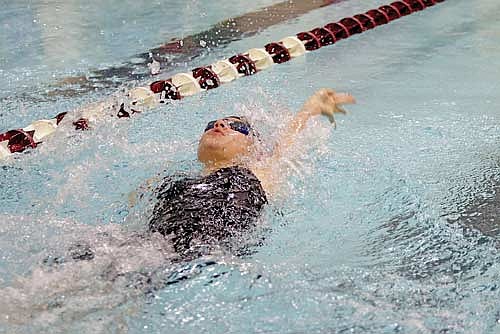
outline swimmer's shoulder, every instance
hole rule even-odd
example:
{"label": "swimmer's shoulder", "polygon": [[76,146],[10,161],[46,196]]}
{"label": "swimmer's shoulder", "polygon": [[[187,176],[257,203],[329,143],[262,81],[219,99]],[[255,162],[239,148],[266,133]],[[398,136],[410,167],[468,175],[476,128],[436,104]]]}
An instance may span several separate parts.
{"label": "swimmer's shoulder", "polygon": [[272,169],[266,168],[261,168],[257,167],[253,166],[255,167],[248,168],[255,176],[259,181],[264,191],[267,196],[272,196],[277,190],[277,184],[273,183],[274,178]]}

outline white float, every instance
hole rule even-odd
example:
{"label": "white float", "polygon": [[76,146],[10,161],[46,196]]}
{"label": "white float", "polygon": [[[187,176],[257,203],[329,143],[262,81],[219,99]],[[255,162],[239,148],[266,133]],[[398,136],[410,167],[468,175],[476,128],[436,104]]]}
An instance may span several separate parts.
{"label": "white float", "polygon": [[235,65],[230,62],[226,59],[225,59],[212,64],[211,67],[212,71],[218,76],[221,83],[227,83],[233,81],[243,75],[239,73]]}
{"label": "white float", "polygon": [[137,87],[132,89],[128,92],[128,96],[130,100],[132,107],[136,106],[141,107],[153,107],[157,102],[156,97],[149,87]]}
{"label": "white float", "polygon": [[263,48],[252,48],[247,51],[248,56],[255,64],[258,71],[268,68],[274,64],[274,62],[272,56]]}
{"label": "white float", "polygon": [[182,98],[183,97],[194,95],[202,91],[202,90],[198,82],[191,74],[185,73],[180,73],[175,75],[171,78],[172,84],[177,88]]}
{"label": "white float", "polygon": [[10,149],[8,147],[8,141],[6,140],[1,142],[0,143],[0,159],[3,159],[10,155],[11,155]]}
{"label": "white float", "polygon": [[287,49],[291,57],[294,58],[304,55],[306,53],[306,49],[304,45],[304,42],[298,39],[298,38],[294,36],[290,36],[282,39],[280,41]]}
{"label": "white float", "polygon": [[30,131],[34,131],[33,138],[36,143],[38,143],[42,141],[42,139],[48,136],[54,132],[55,132],[57,127],[57,123],[56,119],[51,119],[53,120],[38,120],[34,122],[28,126],[22,129],[26,132]]}

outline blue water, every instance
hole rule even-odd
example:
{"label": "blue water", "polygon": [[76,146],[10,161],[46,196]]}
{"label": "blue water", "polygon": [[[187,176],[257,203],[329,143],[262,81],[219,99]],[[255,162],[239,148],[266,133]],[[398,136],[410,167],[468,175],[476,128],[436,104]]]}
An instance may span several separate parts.
{"label": "blue water", "polygon": [[[130,120],[105,120],[87,132],[60,131],[37,149],[0,162],[0,284],[3,302],[0,308],[0,330],[4,332],[170,333],[500,333],[500,297],[499,236],[463,226],[461,218],[481,215],[481,204],[495,196],[495,187],[500,181],[500,83],[500,4],[494,0],[475,2],[456,0],[441,4],[228,85],[175,103],[158,107]],[[222,115],[238,113],[248,115],[271,143],[278,127],[296,111],[310,94],[323,86],[353,93],[358,102],[346,117],[339,117],[335,132],[326,120],[318,120],[301,139],[302,155],[291,157],[287,195],[273,198],[262,219],[264,244],[252,247],[253,254],[241,258],[222,253],[187,264],[171,263],[168,241],[152,239],[142,242],[132,234],[143,229],[148,208],[147,199],[131,210],[127,204],[128,194],[154,175],[179,171],[197,172],[196,143],[205,122]],[[105,5],[37,1],[3,5],[0,14],[0,81],[2,85],[1,130],[27,125],[34,119],[48,117],[100,99],[113,92],[100,91],[75,98],[63,97],[38,103],[18,97],[34,81],[40,95],[54,80],[119,63],[169,39],[196,33],[223,19],[269,5],[272,1],[233,2],[222,5],[198,1],[140,5],[109,2]],[[350,1],[321,9],[217,49],[185,66],[191,68],[386,3],[381,1]],[[60,255],[68,246],[83,240],[97,249],[98,259],[47,268],[42,260]],[[154,282],[174,282],[148,295],[130,287],[142,274],[147,272]],[[78,36],[77,47],[63,39]],[[67,14],[58,19],[54,7]],[[50,52],[63,48],[72,52]]]}

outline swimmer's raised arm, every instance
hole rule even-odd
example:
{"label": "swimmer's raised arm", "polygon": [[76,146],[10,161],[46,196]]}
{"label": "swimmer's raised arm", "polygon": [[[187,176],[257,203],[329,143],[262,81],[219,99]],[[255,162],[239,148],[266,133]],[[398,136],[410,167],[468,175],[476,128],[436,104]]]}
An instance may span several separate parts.
{"label": "swimmer's raised arm", "polygon": [[351,104],[355,103],[354,97],[346,93],[338,93],[331,89],[323,88],[314,93],[304,104],[301,109],[287,125],[282,133],[281,133],[272,153],[269,158],[255,166],[252,169],[260,180],[264,188],[268,192],[274,192],[281,181],[280,179],[287,174],[280,171],[281,161],[288,156],[287,150],[291,148],[300,132],[305,129],[308,121],[313,117],[323,115],[327,117],[331,123],[335,126],[335,122],[334,113],[347,113],[342,107],[343,104]]}
{"label": "swimmer's raised arm", "polygon": [[271,162],[281,159],[283,152],[293,145],[298,134],[305,129],[308,120],[313,117],[321,115],[328,117],[329,121],[335,126],[336,124],[334,116],[335,113],[341,113],[345,114],[346,112],[342,107],[343,104],[352,104],[356,102],[352,95],[345,93],[338,93],[331,89],[323,88],[314,93],[304,104],[302,108],[288,124],[277,143],[272,155]]}

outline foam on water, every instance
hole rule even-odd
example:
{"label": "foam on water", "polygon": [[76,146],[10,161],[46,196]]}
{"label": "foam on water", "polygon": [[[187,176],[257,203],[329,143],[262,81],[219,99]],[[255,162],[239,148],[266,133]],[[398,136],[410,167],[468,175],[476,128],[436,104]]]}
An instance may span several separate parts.
{"label": "foam on water", "polygon": [[[23,200],[16,199],[1,219],[4,223],[0,239],[7,251],[2,269],[4,273],[2,294],[7,302],[1,310],[3,323],[22,331],[32,326],[44,330],[55,328],[65,331],[107,332],[110,326],[119,331],[124,329],[125,314],[138,312],[146,296],[171,283],[171,276],[191,277],[199,271],[195,261],[185,269],[176,264],[179,260],[171,248],[170,241],[159,236],[150,236],[145,230],[154,197],[144,180],[182,171],[192,174],[199,172],[199,166],[194,162],[197,140],[179,140],[164,142],[162,134],[152,128],[148,137],[135,140],[131,121],[104,120],[89,133],[75,133],[63,127],[55,137],[45,143],[40,149],[6,162],[5,171],[19,171],[17,180],[22,180],[37,167],[43,176],[32,194],[22,194]],[[274,201],[282,202],[291,194],[302,195],[303,189],[299,183],[311,175],[315,161],[327,152],[324,147],[332,131],[328,122],[311,121],[317,131],[305,133],[298,138],[296,145],[290,148],[281,171],[296,179],[274,197]],[[259,89],[236,104],[232,113],[248,117],[263,139],[261,150],[265,152],[271,149],[279,131],[294,114]],[[223,252],[209,259],[223,265],[228,261],[236,263],[236,268],[245,267],[246,262]],[[132,208],[127,202],[130,193],[138,187],[139,191],[136,205]],[[161,115],[157,115],[148,126],[155,128]],[[215,112],[214,118],[219,118],[229,114],[225,111]],[[141,136],[149,131],[143,127],[136,135]],[[73,259],[75,251],[77,257],[83,253],[84,260]],[[179,129],[167,128],[170,136]],[[319,147],[312,157],[310,147]],[[186,152],[191,152],[191,161],[186,161]],[[14,239],[19,247],[9,245]],[[85,258],[88,249],[92,259]],[[31,206],[23,207],[26,200]],[[270,224],[263,222],[262,229]],[[278,114],[269,113],[270,108]],[[202,260],[200,269],[205,266]]]}

